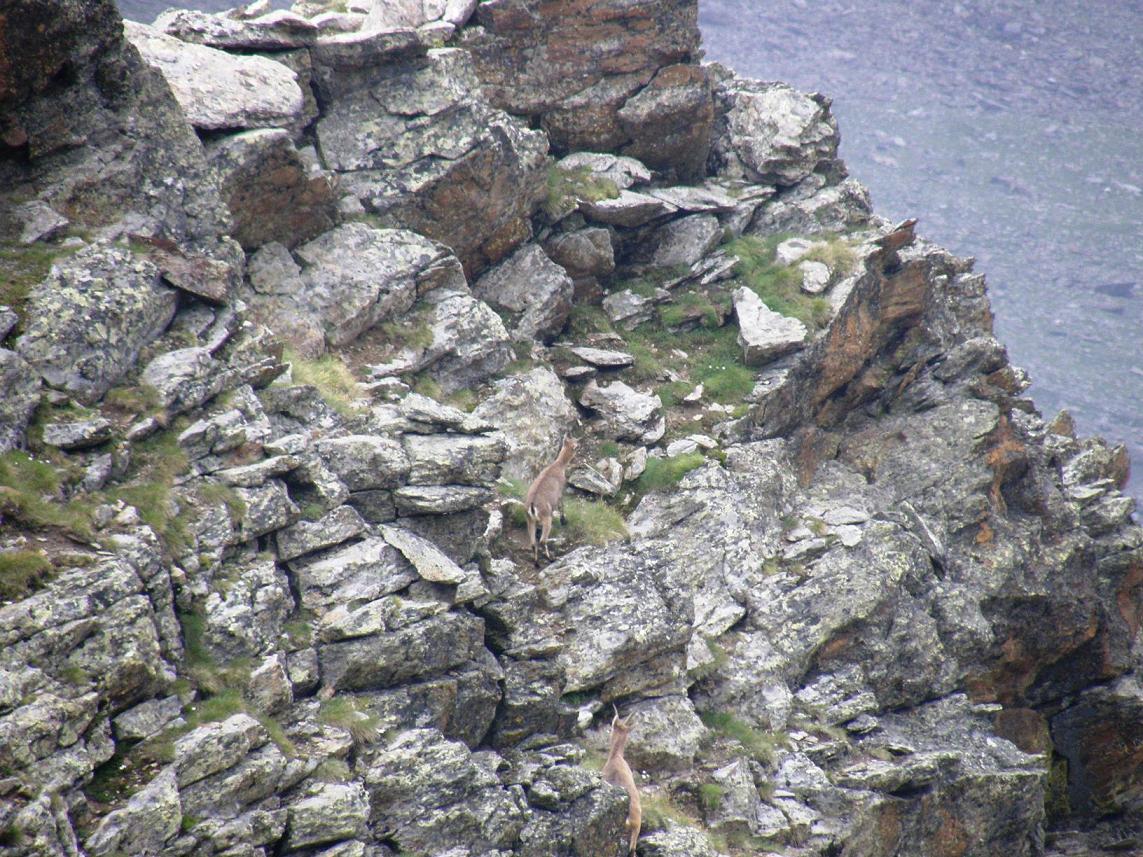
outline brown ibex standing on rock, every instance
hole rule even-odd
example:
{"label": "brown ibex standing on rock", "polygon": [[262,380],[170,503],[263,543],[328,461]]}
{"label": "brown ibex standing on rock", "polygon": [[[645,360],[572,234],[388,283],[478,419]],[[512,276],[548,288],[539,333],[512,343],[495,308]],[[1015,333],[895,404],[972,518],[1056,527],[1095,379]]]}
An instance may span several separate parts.
{"label": "brown ibex standing on rock", "polygon": [[525,508],[530,546],[533,548],[534,560],[538,564],[538,549],[535,530],[538,522],[541,528],[539,543],[544,546],[545,556],[550,559],[550,554],[547,543],[551,528],[554,513],[558,508],[562,525],[567,523],[563,513],[563,495],[566,484],[566,470],[577,449],[577,442],[569,434],[563,441],[561,449],[554,462],[546,466],[534,480],[528,490],[525,499]]}
{"label": "brown ibex standing on rock", "polygon": [[641,805],[639,795],[632,772],[623,754],[631,729],[631,720],[620,719],[617,708],[613,705],[615,715],[612,721],[611,743],[608,758],[602,770],[602,777],[606,783],[623,787],[629,795],[629,808],[626,826],[629,833],[629,854],[635,854],[641,826]]}

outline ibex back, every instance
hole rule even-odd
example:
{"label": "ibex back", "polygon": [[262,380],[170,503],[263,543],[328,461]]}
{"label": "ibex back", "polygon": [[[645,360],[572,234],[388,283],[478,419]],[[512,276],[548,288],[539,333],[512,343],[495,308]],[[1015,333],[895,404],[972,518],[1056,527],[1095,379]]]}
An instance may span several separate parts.
{"label": "ibex back", "polygon": [[623,754],[632,726],[630,719],[624,720],[620,718],[616,707],[612,724],[611,744],[607,761],[602,770],[602,777],[606,783],[623,787],[629,796],[629,809],[626,825],[629,839],[628,844],[629,854],[635,854],[641,826],[641,803],[632,772]]}
{"label": "ibex back", "polygon": [[525,508],[530,546],[533,550],[534,561],[538,563],[538,546],[536,540],[536,527],[538,522],[541,528],[539,543],[543,545],[546,557],[551,558],[547,544],[555,511],[559,509],[562,523],[566,523],[563,513],[563,495],[566,484],[566,470],[577,449],[577,443],[570,435],[564,438],[560,451],[555,460],[544,468],[531,484],[525,497]]}

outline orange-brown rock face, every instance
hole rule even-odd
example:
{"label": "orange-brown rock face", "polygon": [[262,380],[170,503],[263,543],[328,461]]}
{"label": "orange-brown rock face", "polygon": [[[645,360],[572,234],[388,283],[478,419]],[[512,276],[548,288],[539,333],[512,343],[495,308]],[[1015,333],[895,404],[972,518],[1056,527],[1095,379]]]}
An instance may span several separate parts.
{"label": "orange-brown rock face", "polygon": [[492,103],[510,112],[538,118],[557,152],[576,150],[629,152],[653,167],[689,178],[700,176],[707,154],[713,110],[710,80],[695,61],[698,48],[697,5],[693,0],[656,0],[634,3],[611,0],[561,0],[552,3],[533,0],[495,0],[480,5],[476,17],[487,33],[472,42],[479,73]]}

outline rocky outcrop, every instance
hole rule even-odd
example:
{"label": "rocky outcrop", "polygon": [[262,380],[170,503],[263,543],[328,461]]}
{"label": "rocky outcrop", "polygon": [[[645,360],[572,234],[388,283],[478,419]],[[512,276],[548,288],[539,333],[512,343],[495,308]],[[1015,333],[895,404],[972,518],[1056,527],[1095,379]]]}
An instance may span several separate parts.
{"label": "rocky outcrop", "polygon": [[713,114],[710,85],[705,70],[693,63],[698,48],[697,9],[693,4],[655,2],[614,9],[600,3],[581,8],[568,3],[544,8],[539,3],[498,1],[479,5],[475,18],[485,31],[468,42],[476,58],[478,72],[493,104],[512,113],[538,118],[557,151],[628,151],[656,168],[692,179],[699,171],[709,143],[710,125]]}
{"label": "rocky outcrop", "polygon": [[[461,2],[389,2],[361,12],[165,13],[159,26],[174,39],[218,49],[228,65],[289,68],[314,101],[263,120],[240,108],[202,145],[167,87],[122,38],[109,5],[30,2],[2,37],[14,72],[3,100],[3,240],[15,274],[0,327],[0,841],[12,853],[593,855],[621,849],[628,798],[594,771],[615,705],[634,727],[627,750],[645,798],[641,854],[710,855],[764,848],[803,854],[1082,854],[1081,845],[1138,848],[1143,533],[1134,522],[1125,451],[1040,417],[992,330],[985,283],[971,264],[871,215],[865,191],[844,176],[827,99],[697,66],[693,4],[536,4]],[[550,563],[537,569],[521,530],[519,493],[569,433],[581,442]],[[572,149],[549,173],[544,134]],[[26,21],[53,38],[27,39]]]}
{"label": "rocky outcrop", "polygon": [[471,272],[499,260],[529,235],[529,219],[542,193],[547,142],[543,135],[530,130],[481,100],[469,52],[449,48],[430,51],[424,59],[383,67],[362,88],[337,95],[316,124],[317,139],[329,167],[341,176],[342,185],[388,224],[412,229],[450,245]]}

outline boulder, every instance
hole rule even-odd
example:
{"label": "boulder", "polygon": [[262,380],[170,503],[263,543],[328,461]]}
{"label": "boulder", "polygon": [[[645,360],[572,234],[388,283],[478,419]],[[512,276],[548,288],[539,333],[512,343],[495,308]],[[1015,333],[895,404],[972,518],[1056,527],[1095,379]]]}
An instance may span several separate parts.
{"label": "boulder", "polygon": [[185,412],[201,405],[221,392],[226,382],[225,366],[214,358],[209,349],[201,347],[190,347],[163,353],[148,362],[141,375],[142,381],[157,391],[161,406],[173,414]]}
{"label": "boulder", "polygon": [[714,249],[723,238],[723,229],[717,218],[711,214],[694,214],[671,221],[658,229],[652,239],[655,246],[651,260],[652,265],[659,268],[694,265]]}
{"label": "boulder", "polygon": [[277,314],[301,311],[316,319],[321,326],[327,343],[332,347],[344,345],[383,320],[401,315],[412,307],[420,291],[447,283],[462,287],[464,279],[454,257],[442,246],[419,235],[403,230],[377,229],[362,223],[347,223],[296,249],[301,265],[295,292],[289,284],[282,285],[290,302],[266,300]]}
{"label": "boulder", "polygon": [[109,421],[101,417],[94,417],[90,419],[46,424],[43,428],[43,440],[46,444],[70,451],[96,446],[108,440],[112,436],[113,428]]}
{"label": "boulder", "polygon": [[544,250],[551,259],[567,271],[575,282],[606,276],[615,270],[615,254],[610,232],[606,228],[596,227],[589,227],[572,232],[560,234],[550,238],[544,244]]}
{"label": "boulder", "polygon": [[292,560],[289,565],[297,580],[297,587],[302,607],[322,612],[341,605],[375,600],[401,590],[416,580],[418,576],[411,564],[394,548],[381,538],[369,537],[359,542],[341,546],[316,556]]}
{"label": "boulder", "polygon": [[734,306],[739,328],[738,341],[743,349],[745,363],[755,366],[763,365],[804,346],[808,332],[804,324],[799,320],[771,311],[750,288],[741,287],[734,292]]}
{"label": "boulder", "polygon": [[276,643],[283,623],[295,607],[286,576],[271,559],[241,566],[224,568],[222,574],[228,581],[228,587],[210,593],[206,601],[204,644],[219,662],[268,654]]}
{"label": "boulder", "polygon": [[[660,158],[670,154],[683,163],[693,160],[683,143],[702,144],[704,135],[682,129],[682,114],[702,103],[701,84],[694,95],[692,78],[702,75],[698,67],[668,74],[656,85],[653,81],[662,68],[692,61],[699,46],[696,4],[658,0],[621,7],[595,2],[577,8],[546,5],[536,0],[514,3],[497,0],[478,6],[475,19],[484,31],[469,42],[475,56],[478,73],[493,104],[510,112],[538,118],[558,151],[610,151],[630,143],[645,145],[641,151]],[[620,110],[646,87],[653,90],[621,117]],[[650,143],[657,134],[672,142],[658,150]],[[704,114],[700,108],[693,125],[701,126]]]}
{"label": "boulder", "polygon": [[756,207],[746,231],[750,234],[769,235],[784,232],[806,235],[828,232],[836,233],[868,226],[872,213],[872,206],[867,189],[854,179],[846,179],[838,184],[823,188],[819,187],[820,183],[811,178],[806,180],[805,187],[794,187]]}
{"label": "boulder", "polygon": [[336,201],[329,180],[323,175],[310,175],[302,159],[293,145],[288,132],[278,127],[240,132],[211,142],[207,146],[208,161],[218,177],[220,191],[234,218],[233,236],[248,253],[270,242],[277,242],[291,248],[302,242],[312,239],[333,227],[336,219]]}
{"label": "boulder", "polygon": [[839,138],[836,122],[830,112],[830,100],[819,94],[803,94],[783,83],[762,83],[731,75],[716,85],[717,117],[711,151],[711,165],[718,176],[784,187],[795,185],[812,174],[839,179],[844,177],[844,167],[837,157]]}
{"label": "boulder", "polygon": [[392,438],[372,435],[351,435],[342,437],[325,439],[319,442],[317,448],[325,463],[350,491],[359,491],[377,488],[393,488],[405,483],[409,476],[411,464],[408,456],[400,441]]}
{"label": "boulder", "polygon": [[486,767],[461,743],[446,740],[435,728],[403,731],[381,746],[370,748],[358,762],[370,799],[371,821],[384,820],[391,832],[391,838],[402,850],[444,854],[450,847],[459,846],[485,853],[496,853],[497,848],[511,848],[529,816],[511,793],[502,787],[494,773]]}
{"label": "boulder", "polygon": [[580,404],[596,412],[600,421],[600,430],[604,435],[619,440],[627,440],[643,444],[653,444],[661,438],[665,431],[665,420],[662,414],[662,403],[659,396],[637,392],[621,381],[614,381],[605,386],[592,380],[580,396]]}
{"label": "boulder", "polygon": [[131,796],[124,806],[109,813],[101,819],[95,829],[84,841],[84,850],[95,857],[124,853],[160,853],[168,842],[179,833],[183,815],[174,769],[166,769]]}
{"label": "boulder", "polygon": [[648,84],[624,102],[617,112],[618,123],[631,140],[621,150],[662,173],[687,181],[698,179],[705,175],[714,115],[712,88],[706,69],[700,66],[680,63],[659,69]]}
{"label": "boulder", "polygon": [[579,202],[580,209],[588,219],[599,223],[628,228],[638,227],[671,213],[675,210],[673,205],[652,195],[622,189],[617,197],[597,200],[586,200]]}
{"label": "boulder", "polygon": [[640,770],[687,770],[693,766],[695,756],[708,735],[708,731],[695,711],[693,703],[686,696],[672,695],[640,702],[622,712],[625,718],[635,717],[637,726],[632,732],[625,755],[631,765]]}
{"label": "boulder", "polygon": [[366,526],[360,515],[351,506],[340,506],[315,521],[300,521],[275,533],[278,557],[282,560],[290,560],[312,552],[344,543],[362,534]]}
{"label": "boulder", "polygon": [[530,130],[501,112],[491,109],[481,98],[468,51],[457,49],[431,50],[424,62],[386,67],[384,74],[368,86],[335,98],[316,125],[317,137],[328,166],[341,175],[341,185],[390,225],[405,227],[448,244],[472,273],[500,260],[530,235],[529,218],[545,192],[547,140],[542,133]]}
{"label": "boulder", "polygon": [[473,286],[474,294],[491,305],[520,315],[512,334],[514,339],[530,342],[535,339],[549,340],[561,332],[571,311],[574,286],[566,271],[551,260],[538,245],[530,243],[522,246],[506,259],[484,273]]}
{"label": "boulder", "polygon": [[304,99],[294,72],[282,64],[262,56],[238,56],[204,46],[187,43],[146,25],[126,20],[124,27],[126,36],[150,65],[163,74],[188,120],[195,128],[206,131],[295,125],[301,117]]}
{"label": "boulder", "polygon": [[567,396],[563,384],[549,368],[537,367],[523,374],[513,375],[495,382],[494,392],[477,407],[473,414],[496,425],[505,440],[506,454],[502,468],[503,476],[525,482],[531,480],[539,470],[553,459],[564,437],[569,431],[576,418],[575,406]]}
{"label": "boulder", "polygon": [[809,295],[818,295],[825,291],[830,286],[831,273],[829,267],[822,262],[806,261],[799,265],[802,275],[801,290]]}
{"label": "boulder", "polygon": [[466,294],[451,294],[433,303],[429,313],[429,326],[431,342],[418,358],[414,367],[425,368],[447,394],[474,385],[505,368],[512,359],[509,336],[499,316],[483,302]]}
{"label": "boulder", "polygon": [[125,247],[95,244],[60,262],[29,296],[24,333],[16,340],[15,350],[52,386],[66,391],[85,403],[97,402],[134,364],[142,348],[161,333],[173,317],[178,294],[160,282],[158,269],[151,263],[135,259]]}
{"label": "boulder", "polygon": [[40,399],[41,380],[30,364],[14,351],[0,348],[0,453],[25,446],[25,430]]}
{"label": "boulder", "polygon": [[289,819],[286,846],[287,850],[296,850],[362,836],[366,833],[369,811],[369,803],[361,782],[345,783],[321,783],[303,792],[301,797],[288,804]]}
{"label": "boulder", "polygon": [[306,46],[313,43],[322,32],[322,28],[312,20],[287,10],[277,10],[253,17],[238,17],[190,9],[167,9],[155,19],[152,26],[182,41],[236,52],[252,52],[256,51],[277,52]]}

